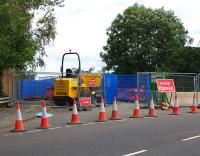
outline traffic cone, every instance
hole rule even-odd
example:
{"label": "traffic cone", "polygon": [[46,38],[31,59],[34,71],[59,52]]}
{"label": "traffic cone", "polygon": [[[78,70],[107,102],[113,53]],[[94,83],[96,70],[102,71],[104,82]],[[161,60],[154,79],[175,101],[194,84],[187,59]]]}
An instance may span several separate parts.
{"label": "traffic cone", "polygon": [[17,113],[15,125],[15,129],[10,131],[15,132],[22,132],[26,131],[24,127],[23,119],[22,118],[20,108],[20,104],[18,103],[16,103],[16,109]]}
{"label": "traffic cone", "polygon": [[197,113],[198,112],[197,107],[197,105],[196,96],[194,92],[193,98],[193,102],[191,108],[191,112],[188,113]]}
{"label": "traffic cone", "polygon": [[41,123],[39,128],[44,129],[46,129],[50,127],[48,120],[47,112],[46,107],[46,101],[42,100],[42,114]]}
{"label": "traffic cone", "polygon": [[84,123],[80,122],[77,109],[76,101],[77,100],[73,99],[73,109],[72,113],[71,122],[67,123],[68,124],[76,125],[77,124],[82,124]]}
{"label": "traffic cone", "polygon": [[175,94],[174,106],[173,106],[171,115],[180,115],[180,111],[179,106],[177,94]]}
{"label": "traffic cone", "polygon": [[135,103],[135,108],[133,109],[132,116],[129,117],[131,118],[142,118],[139,107],[139,103],[138,96],[136,96],[134,97]]}
{"label": "traffic cone", "polygon": [[119,112],[117,107],[116,98],[117,97],[114,97],[112,109],[111,120],[120,120],[119,116]]}
{"label": "traffic cone", "polygon": [[150,103],[149,111],[148,115],[145,116],[147,117],[157,117],[155,112],[155,108],[153,98],[153,96],[151,96]]}
{"label": "traffic cone", "polygon": [[98,120],[95,121],[98,122],[103,122],[107,121],[107,119],[105,111],[104,102],[103,97],[101,97],[100,106],[99,116]]}

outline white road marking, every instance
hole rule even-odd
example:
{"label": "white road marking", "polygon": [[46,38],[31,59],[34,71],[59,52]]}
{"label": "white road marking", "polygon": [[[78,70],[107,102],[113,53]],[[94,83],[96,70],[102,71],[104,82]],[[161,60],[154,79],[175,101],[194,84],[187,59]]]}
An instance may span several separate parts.
{"label": "white road marking", "polygon": [[186,141],[198,138],[200,138],[200,135],[198,135],[196,136],[191,137],[184,139],[180,140],[182,141]]}
{"label": "white road marking", "polygon": [[122,119],[118,120],[116,120],[114,121],[120,122],[128,120],[126,119]]}
{"label": "white road marking", "polygon": [[35,130],[24,132],[27,133],[31,133],[43,131],[40,129],[39,130]]}
{"label": "white road marking", "polygon": [[[81,124],[84,126],[89,125],[102,124],[114,122],[120,122],[125,121],[130,119],[123,119],[121,120],[109,120],[105,122],[92,122]],[[39,130],[33,130],[25,132],[19,133],[11,133],[3,135],[6,136],[4,137],[15,135],[21,135],[29,133],[40,132],[43,130],[41,129],[37,129]],[[78,126],[82,126],[80,125],[68,125],[64,127],[68,128]],[[50,130],[59,129],[63,127],[57,126],[59,127],[54,127],[48,129]]]}
{"label": "white road marking", "polygon": [[114,121],[112,120],[108,121],[110,120],[103,122],[96,122],[100,124],[112,123]]}
{"label": "white road marking", "polygon": [[13,135],[17,135],[13,133],[9,134],[6,134],[4,135],[5,137]]}
{"label": "white road marking", "polygon": [[146,152],[148,150],[143,150],[139,151],[132,153],[124,155],[121,156],[131,156],[135,155]]}
{"label": "white road marking", "polygon": [[51,129],[49,130],[59,129],[62,127],[53,127],[48,129]]}
{"label": "white road marking", "polygon": [[78,126],[76,125],[69,125],[65,126],[66,128]]}
{"label": "white road marking", "polygon": [[98,123],[92,122],[91,123],[87,123],[83,124],[83,126],[88,125],[93,125]]}

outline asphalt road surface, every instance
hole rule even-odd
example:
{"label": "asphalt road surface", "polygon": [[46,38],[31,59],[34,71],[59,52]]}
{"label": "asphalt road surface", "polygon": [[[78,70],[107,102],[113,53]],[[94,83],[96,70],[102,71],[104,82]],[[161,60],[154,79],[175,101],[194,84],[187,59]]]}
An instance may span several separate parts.
{"label": "asphalt road surface", "polygon": [[146,156],[200,156],[200,113],[194,114],[185,113],[178,116],[170,116],[167,112],[166,114],[155,118],[148,118],[132,119],[126,118],[120,121],[110,121],[103,123],[90,122],[75,126],[66,125],[62,125],[45,130],[34,129],[23,133],[0,132],[0,156],[131,156],[135,155]]}

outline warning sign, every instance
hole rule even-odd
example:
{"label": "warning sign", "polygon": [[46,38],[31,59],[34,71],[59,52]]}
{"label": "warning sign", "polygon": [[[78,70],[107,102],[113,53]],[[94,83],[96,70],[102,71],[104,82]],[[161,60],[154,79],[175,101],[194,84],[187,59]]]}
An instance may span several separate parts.
{"label": "warning sign", "polygon": [[158,79],[156,80],[158,91],[159,92],[175,92],[174,80],[172,79]]}
{"label": "warning sign", "polygon": [[89,86],[94,86],[92,87],[96,86],[96,79],[93,77],[90,78]]}
{"label": "warning sign", "polygon": [[80,106],[91,106],[91,97],[81,97],[79,98]]}

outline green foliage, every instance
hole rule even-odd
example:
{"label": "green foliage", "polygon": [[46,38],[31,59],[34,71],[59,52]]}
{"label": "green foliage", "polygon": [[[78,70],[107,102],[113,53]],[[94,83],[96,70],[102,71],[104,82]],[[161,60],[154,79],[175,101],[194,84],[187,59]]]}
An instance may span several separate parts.
{"label": "green foliage", "polygon": [[200,73],[200,55],[200,48],[198,47],[185,47],[181,49],[178,49],[172,54],[169,62],[170,62],[171,67],[174,72],[178,72],[185,73],[185,72],[190,73]]}
{"label": "green foliage", "polygon": [[188,33],[185,29],[180,19],[175,16],[173,11],[165,11],[164,8],[156,9],[146,8],[137,4],[127,8],[122,14],[118,14],[116,18],[113,21],[111,25],[107,30],[108,39],[107,40],[107,45],[103,47],[104,51],[100,53],[101,59],[107,64],[106,69],[108,70],[112,69],[117,73],[123,74],[124,73],[133,73],[139,71],[143,72],[146,71],[152,71],[163,70],[167,71],[171,70],[171,66],[169,62],[170,57],[175,50],[176,49],[183,48],[185,44],[191,40],[187,35]]}
{"label": "green foliage", "polygon": [[[39,66],[43,66],[44,64],[43,57],[46,55],[44,47],[54,40],[56,32],[55,27],[56,22],[54,12],[54,8],[57,6],[61,6],[64,0],[1,0],[0,3],[0,22],[1,20],[0,29],[0,72],[4,68],[25,69],[29,66],[33,69]],[[34,21],[36,16],[38,11],[40,16],[41,17],[37,17],[37,21]],[[33,26],[33,20],[35,24]]]}

